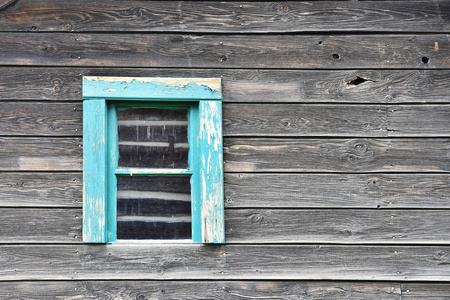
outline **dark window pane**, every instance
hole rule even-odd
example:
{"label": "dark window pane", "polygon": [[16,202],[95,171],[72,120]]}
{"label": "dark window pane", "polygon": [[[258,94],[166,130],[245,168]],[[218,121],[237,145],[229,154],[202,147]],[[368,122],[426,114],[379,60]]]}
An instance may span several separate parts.
{"label": "dark window pane", "polygon": [[189,148],[187,132],[188,128],[187,109],[177,109],[177,110],[153,108],[139,108],[135,109],[118,110],[118,115],[119,167],[161,168],[188,168],[188,158]]}
{"label": "dark window pane", "polygon": [[190,176],[117,176],[117,239],[191,239],[191,211]]}

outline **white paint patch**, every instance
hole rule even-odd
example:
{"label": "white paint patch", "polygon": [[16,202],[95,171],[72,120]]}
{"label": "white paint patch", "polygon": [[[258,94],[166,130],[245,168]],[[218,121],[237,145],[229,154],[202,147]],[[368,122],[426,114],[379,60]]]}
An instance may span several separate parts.
{"label": "white paint patch", "polygon": [[191,170],[187,169],[163,169],[143,168],[117,168],[115,172],[117,174],[128,174],[132,175],[147,174],[191,174],[192,172]]}
{"label": "white paint patch", "polygon": [[116,221],[131,221],[152,222],[161,222],[170,223],[187,222],[191,222],[191,216],[173,216],[169,217],[157,216],[152,217],[148,216],[118,216]]}
{"label": "white paint patch", "polygon": [[118,121],[118,125],[121,126],[188,126],[190,122],[186,121],[159,121],[139,120],[121,120],[123,121]]}
{"label": "white paint patch", "polygon": [[[170,145],[169,143],[163,142],[134,142],[126,141],[122,141],[118,143],[119,145],[132,146],[152,147],[169,147]],[[174,148],[189,148],[189,144],[187,143],[174,143]]]}
{"label": "white paint patch", "polygon": [[162,199],[169,200],[186,201],[190,202],[191,198],[190,194],[176,193],[163,192],[147,191],[141,191],[129,190],[127,191],[118,191],[117,196],[118,198],[141,199]]}

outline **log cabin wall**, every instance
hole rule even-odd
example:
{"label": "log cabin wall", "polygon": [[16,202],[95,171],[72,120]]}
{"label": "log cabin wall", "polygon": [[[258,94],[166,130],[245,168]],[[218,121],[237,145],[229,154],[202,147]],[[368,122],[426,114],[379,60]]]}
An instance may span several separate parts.
{"label": "log cabin wall", "polygon": [[[291,2],[140,1],[84,1],[17,0],[0,2],[0,299],[323,299],[447,299],[450,293],[450,1],[313,1]],[[122,76],[223,77],[223,111],[225,177],[226,245],[179,244],[87,245],[81,243],[82,209],[82,118],[81,77],[85,75]]]}

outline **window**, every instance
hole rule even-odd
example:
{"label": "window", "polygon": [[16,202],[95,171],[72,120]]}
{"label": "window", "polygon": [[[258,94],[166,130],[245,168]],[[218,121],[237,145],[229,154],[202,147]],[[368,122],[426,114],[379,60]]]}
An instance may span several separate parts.
{"label": "window", "polygon": [[83,241],[87,243],[98,243],[113,242],[117,239],[151,239],[184,238],[191,236],[194,242],[213,243],[224,243],[223,165],[221,105],[221,79],[98,77],[83,77]]}

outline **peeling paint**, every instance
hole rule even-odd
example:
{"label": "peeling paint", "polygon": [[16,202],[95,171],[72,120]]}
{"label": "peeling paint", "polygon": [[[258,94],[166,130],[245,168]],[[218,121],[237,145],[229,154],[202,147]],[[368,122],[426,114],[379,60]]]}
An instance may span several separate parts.
{"label": "peeling paint", "polygon": [[83,79],[83,98],[105,98],[112,99],[125,98],[139,100],[148,100],[157,99],[169,101],[182,101],[201,100],[205,99],[210,100],[221,100],[222,96],[221,83],[221,78],[171,78],[149,77],[108,77],[86,76]]}
{"label": "peeling paint", "polygon": [[201,211],[202,229],[202,241],[205,243],[225,243],[224,228],[224,220],[223,181],[223,164],[221,108],[221,102],[213,101],[201,101],[199,109],[200,111],[200,141],[201,165],[200,169],[201,187],[201,195],[202,207]]}
{"label": "peeling paint", "polygon": [[[193,241],[208,243],[225,243],[224,222],[222,113],[221,79],[185,78],[166,78],[104,77],[88,76],[83,78],[83,95],[85,107],[86,132],[84,132],[85,145],[83,149],[90,153],[84,156],[84,205],[83,242],[98,242],[115,241],[116,212],[113,208],[115,204],[116,185],[111,183],[116,174],[138,175],[155,174],[178,174],[191,175],[193,207],[192,211]],[[96,105],[102,104],[104,111],[106,101],[102,99],[115,100],[174,101],[195,101],[198,105],[193,105],[189,113],[189,143],[196,151],[190,151],[189,162],[190,169],[151,169],[129,168],[117,169],[116,148],[118,144],[111,129],[118,127],[115,115],[114,101],[108,102],[108,120],[99,125],[91,120],[105,117],[101,109],[97,109]],[[100,168],[96,169],[96,158],[108,170],[105,176],[105,170]],[[110,126],[107,134],[103,127],[106,122]],[[194,222],[198,228],[199,237],[194,231]],[[106,156],[109,163],[104,162]]]}

